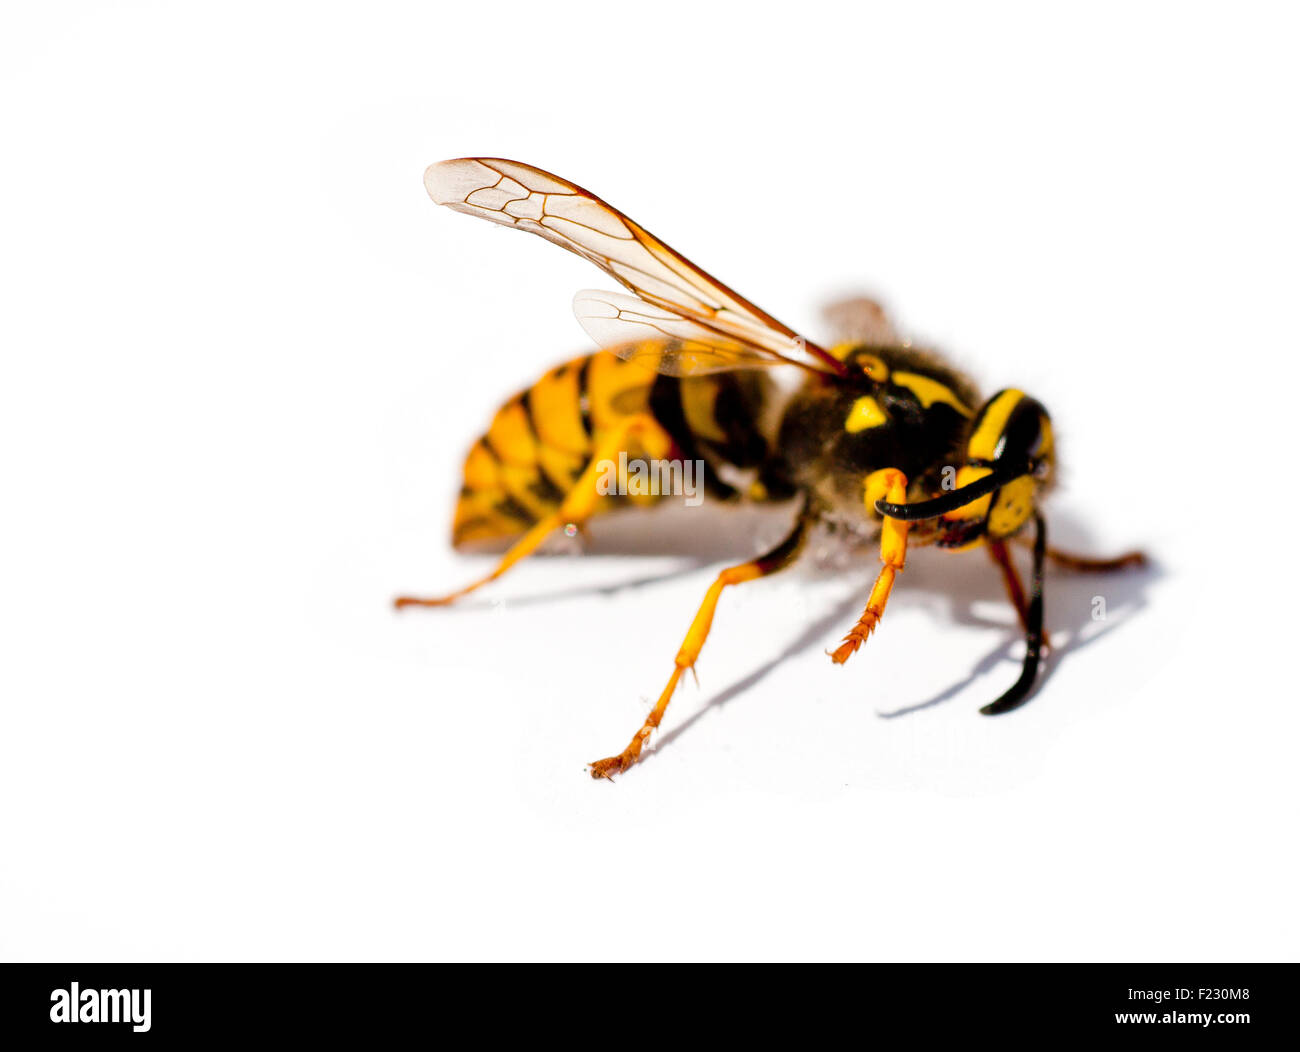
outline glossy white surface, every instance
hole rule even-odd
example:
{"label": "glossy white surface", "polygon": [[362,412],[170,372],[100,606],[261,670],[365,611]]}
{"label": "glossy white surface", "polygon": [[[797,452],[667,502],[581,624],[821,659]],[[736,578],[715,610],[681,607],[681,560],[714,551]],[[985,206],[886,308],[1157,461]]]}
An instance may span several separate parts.
{"label": "glossy white surface", "polygon": [[[73,5],[4,15],[0,270],[4,513],[1,519],[0,953],[17,959],[764,958],[1189,960],[1295,958],[1296,914],[1293,476],[1286,420],[1296,393],[1294,65],[1282,16],[1103,6],[1083,14],[808,4],[729,17],[692,3],[634,10],[581,2],[551,26],[544,8],[503,3],[492,8],[232,6],[208,17],[151,4]],[[874,561],[776,578],[725,596],[694,684],[683,688],[647,761],[613,785],[592,783],[583,764],[622,748],[658,692],[695,604],[728,552],[746,556],[771,519],[709,534],[706,566],[655,555],[535,560],[458,611],[392,613],[393,594],[459,585],[487,565],[446,545],[461,456],[502,398],[588,343],[569,312],[572,294],[599,276],[578,258],[434,207],[420,181],[429,162],[470,153],[516,157],[578,180],[792,327],[819,337],[818,303],[863,287],[884,301],[902,332],[943,348],[988,391],[1021,385],[1052,409],[1066,477],[1049,507],[1054,541],[1101,553],[1145,545],[1161,569],[1134,579],[1051,578],[1046,617],[1061,644],[1051,678],[1023,711],[994,720],[975,712],[1015,678],[1021,643],[984,557],[921,553],[906,569],[880,633],[842,669],[825,657],[865,601]],[[1107,597],[1109,620],[1091,621],[1093,596]]]}

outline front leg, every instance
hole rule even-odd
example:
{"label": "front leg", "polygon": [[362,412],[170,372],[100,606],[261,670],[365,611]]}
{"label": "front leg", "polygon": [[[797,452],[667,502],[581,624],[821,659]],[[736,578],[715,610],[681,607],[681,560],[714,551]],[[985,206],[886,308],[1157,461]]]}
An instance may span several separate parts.
{"label": "front leg", "polygon": [[[874,585],[864,612],[836,650],[830,655],[836,664],[842,664],[855,653],[881,620],[897,574],[904,569],[910,522],[886,517],[882,526],[880,559],[883,565]],[[864,481],[864,500],[868,509],[875,509],[876,501],[883,499],[894,504],[905,503],[908,482],[903,472],[890,468],[871,473]]]}
{"label": "front leg", "polygon": [[996,715],[1011,711],[1023,704],[1029,697],[1034,687],[1045,643],[1043,624],[1043,582],[1047,535],[1045,520],[1040,512],[1034,511],[1035,532],[1032,587],[1024,618],[1026,634],[1026,652],[1020,677],[1013,686],[997,699],[978,710],[985,715]]}
{"label": "front leg", "polygon": [[999,538],[987,538],[986,549],[995,565],[1000,569],[1009,600],[1015,609],[1022,628],[1027,631],[1029,626],[1028,615],[1028,603],[1020,577],[1005,541]]}

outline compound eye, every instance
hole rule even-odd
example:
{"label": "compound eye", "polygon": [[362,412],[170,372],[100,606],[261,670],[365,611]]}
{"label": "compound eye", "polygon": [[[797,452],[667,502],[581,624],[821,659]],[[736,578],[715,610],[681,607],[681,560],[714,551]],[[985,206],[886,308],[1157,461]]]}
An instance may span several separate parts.
{"label": "compound eye", "polygon": [[1050,433],[1040,407],[1032,399],[1023,399],[1012,411],[1004,427],[995,451],[995,460],[1007,457],[1022,458],[1032,462],[1043,456],[1050,446]]}
{"label": "compound eye", "polygon": [[1045,440],[1045,436],[1040,421],[1035,429],[1032,439],[1029,443],[1027,453],[1031,460],[1035,460],[1039,458],[1044,450]]}
{"label": "compound eye", "polygon": [[1051,422],[1045,412],[1039,412],[1037,419],[1037,433],[1029,453],[1031,460],[1042,464],[1044,475],[1050,467],[1050,463],[1053,452],[1053,436]]}

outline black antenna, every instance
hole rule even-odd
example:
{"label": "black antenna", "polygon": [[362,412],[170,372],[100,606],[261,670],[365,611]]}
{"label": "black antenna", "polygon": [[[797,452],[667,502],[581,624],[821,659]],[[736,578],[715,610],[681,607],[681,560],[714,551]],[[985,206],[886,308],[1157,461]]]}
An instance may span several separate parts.
{"label": "black antenna", "polygon": [[997,489],[1006,483],[1029,473],[1029,464],[1023,461],[1019,463],[995,466],[989,475],[936,498],[907,504],[894,504],[879,499],[875,504],[875,509],[881,515],[904,521],[916,521],[937,517],[964,506]]}

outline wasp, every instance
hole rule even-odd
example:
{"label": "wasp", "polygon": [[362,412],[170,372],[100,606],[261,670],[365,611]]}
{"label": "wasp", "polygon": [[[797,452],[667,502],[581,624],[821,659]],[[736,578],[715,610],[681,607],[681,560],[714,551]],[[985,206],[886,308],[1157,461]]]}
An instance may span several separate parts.
{"label": "wasp", "polygon": [[[452,593],[434,598],[399,597],[397,607],[446,605],[502,576],[559,530],[572,535],[595,514],[621,503],[654,501],[606,493],[598,483],[602,465],[632,457],[688,459],[702,464],[706,495],[717,501],[793,502],[797,508],[790,533],[769,552],[719,572],[694,615],[657,703],[623,751],[588,765],[593,778],[608,778],[636,764],[687,670],[694,670],[724,590],[774,574],[795,562],[815,528],[826,526],[878,539],[880,568],[861,616],[830,655],[835,664],[845,663],[878,627],[910,546],[933,545],[956,552],[983,548],[997,567],[1026,637],[1026,650],[1019,679],[981,713],[1003,714],[1023,705],[1034,689],[1044,648],[1044,562],[1049,558],[1076,570],[1107,571],[1142,564],[1139,551],[1111,559],[1088,559],[1049,549],[1040,500],[1053,484],[1057,448],[1045,406],[1018,388],[1006,388],[981,401],[973,385],[935,355],[898,338],[873,303],[860,302],[856,337],[826,349],[811,342],[696,266],[621,212],[572,182],[523,163],[495,158],[464,158],[435,163],[424,173],[427,193],[439,205],[537,235],[590,261],[629,292],[579,291],[573,303],[578,320],[602,350],[561,364],[503,405],[465,460],[452,537],[457,548],[482,539],[511,542],[491,573]],[[1007,545],[1032,526],[1032,577],[1027,593]],[[780,373],[798,375],[798,385],[781,384]]]}

